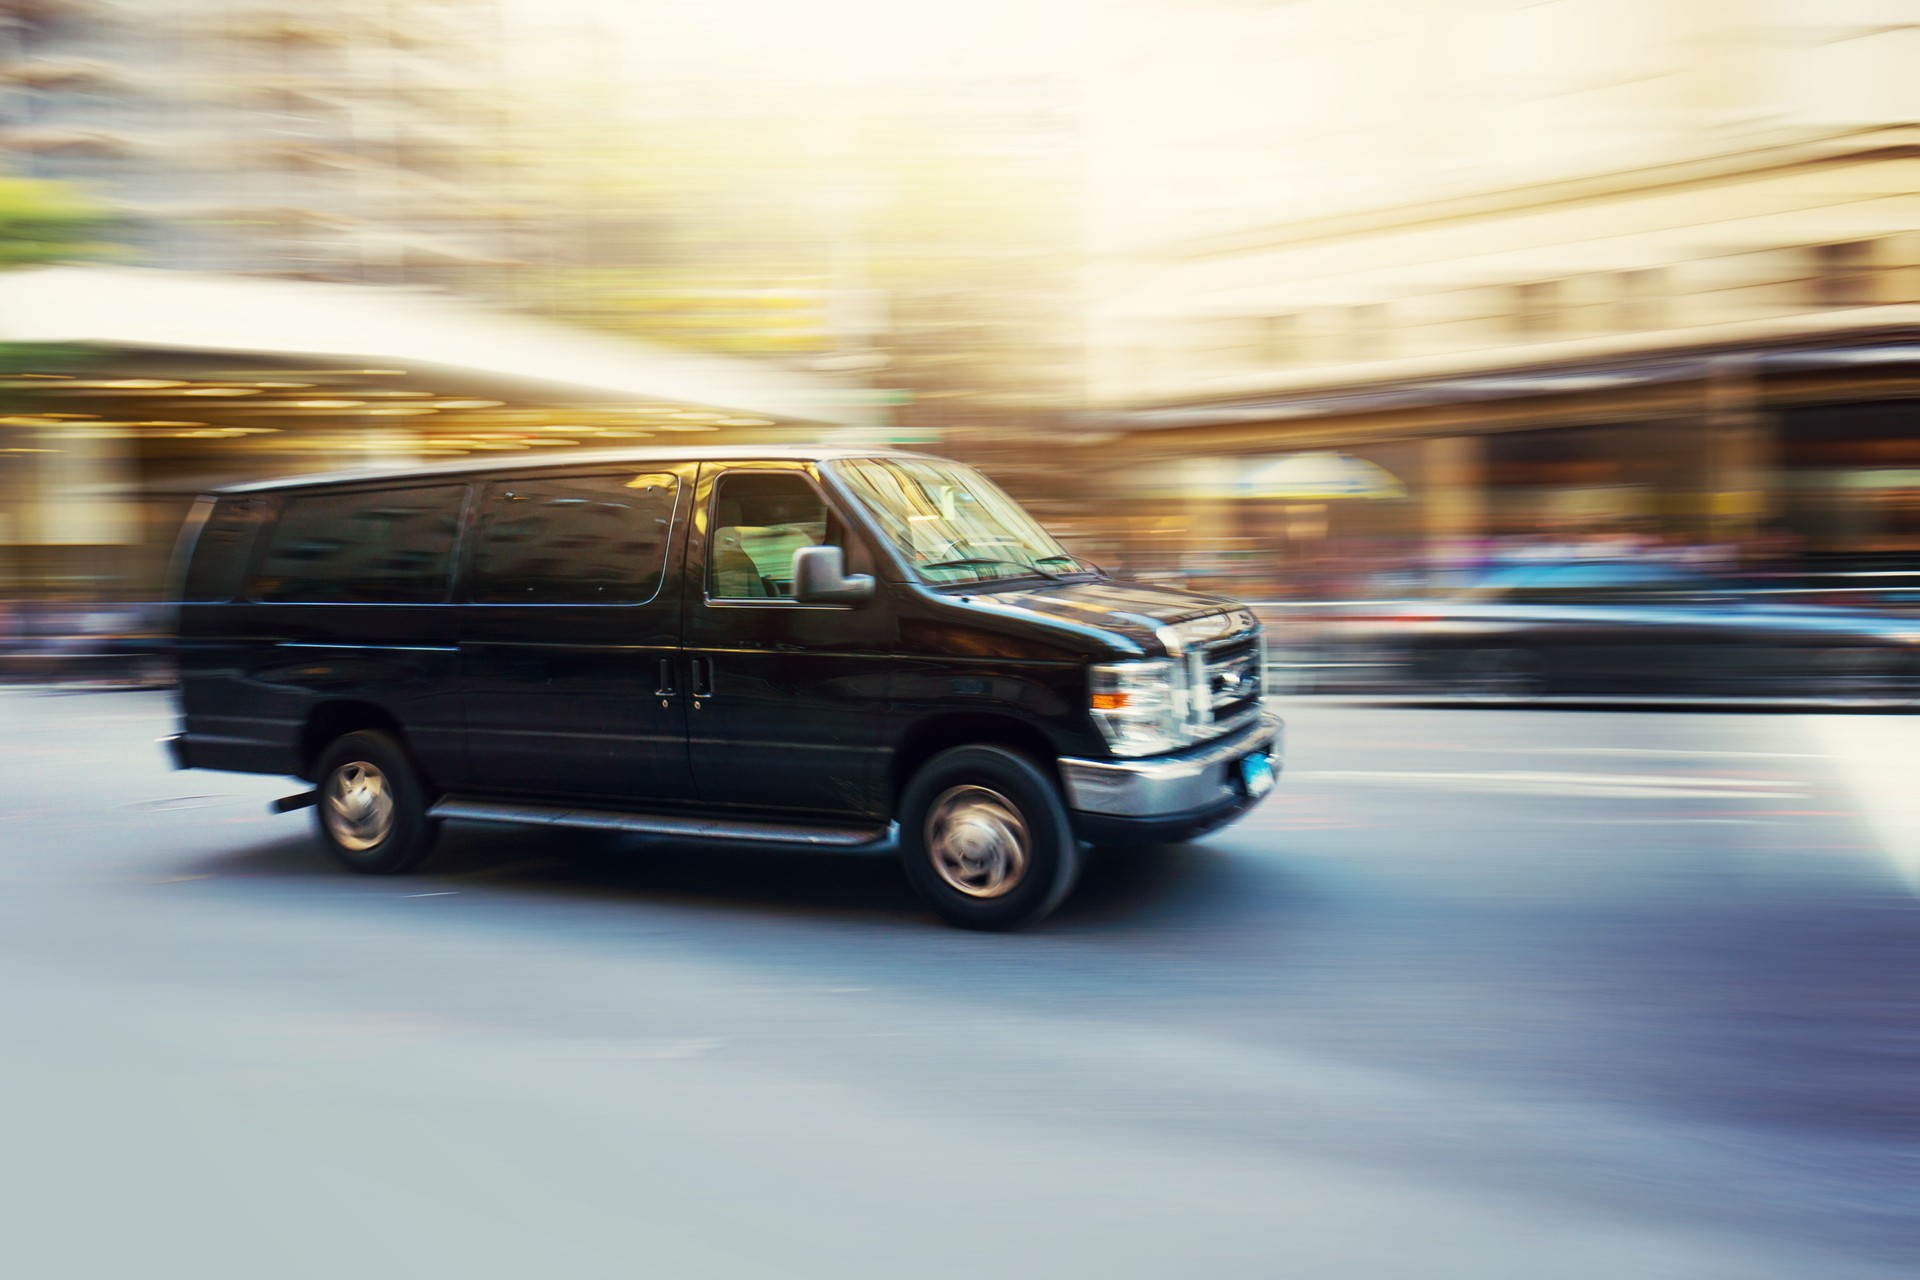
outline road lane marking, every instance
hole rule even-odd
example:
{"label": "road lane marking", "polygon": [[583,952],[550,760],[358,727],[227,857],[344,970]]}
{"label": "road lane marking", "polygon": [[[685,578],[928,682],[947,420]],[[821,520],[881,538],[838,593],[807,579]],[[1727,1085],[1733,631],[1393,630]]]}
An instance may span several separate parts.
{"label": "road lane marking", "polygon": [[1520,745],[1511,747],[1485,748],[1479,749],[1538,754],[1649,756],[1665,756],[1743,759],[1825,759],[1824,753],[1727,750],[1703,748],[1605,747],[1532,746]]}
{"label": "road lane marking", "polygon": [[1652,798],[1771,799],[1801,798],[1805,794],[1787,779],[1750,779],[1695,775],[1598,774],[1551,771],[1429,771],[1305,769],[1292,771],[1295,776],[1423,787],[1442,786],[1472,790],[1529,793],[1548,795]]}
{"label": "road lane marking", "polygon": [[1771,826],[1771,820],[1764,818],[1737,818],[1666,815],[1647,815],[1626,817],[1590,816],[1579,818],[1581,825],[1654,825],[1667,826],[1692,824],[1696,825]]}

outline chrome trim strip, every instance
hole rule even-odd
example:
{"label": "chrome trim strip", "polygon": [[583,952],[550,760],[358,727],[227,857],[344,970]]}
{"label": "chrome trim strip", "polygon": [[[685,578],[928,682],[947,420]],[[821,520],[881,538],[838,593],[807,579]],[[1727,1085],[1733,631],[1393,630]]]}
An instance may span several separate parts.
{"label": "chrome trim strip", "polygon": [[[1231,734],[1257,721],[1267,714],[1261,702],[1256,700],[1255,704],[1238,713],[1229,719],[1210,726],[1220,735]],[[1218,738],[1208,740],[1197,745],[1203,749]]]}
{"label": "chrome trim strip", "polygon": [[1132,760],[1059,759],[1070,807],[1081,812],[1126,817],[1144,817],[1191,812],[1239,795],[1230,772],[1233,762],[1263,747],[1278,759],[1282,721],[1255,708],[1256,721],[1236,733],[1188,751],[1169,756]]}
{"label": "chrome trim strip", "polygon": [[383,652],[421,652],[458,653],[458,647],[453,645],[397,645],[276,641],[276,648],[293,649],[368,651]]}
{"label": "chrome trim strip", "polygon": [[748,841],[854,851],[865,849],[884,850],[894,837],[894,825],[866,827],[797,824],[768,821],[722,819],[635,813],[448,797],[431,806],[429,818],[540,825],[622,831],[690,839]]}

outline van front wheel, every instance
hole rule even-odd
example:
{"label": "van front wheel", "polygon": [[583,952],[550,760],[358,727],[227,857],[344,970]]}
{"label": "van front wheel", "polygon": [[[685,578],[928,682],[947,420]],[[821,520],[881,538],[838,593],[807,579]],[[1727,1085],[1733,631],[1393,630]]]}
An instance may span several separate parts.
{"label": "van front wheel", "polygon": [[414,869],[431,850],[439,824],[428,818],[425,786],[403,747],[389,734],[368,730],[345,734],[322,751],[316,771],[319,783],[315,812],[317,832],[331,857],[353,871],[371,874],[400,874]]}
{"label": "van front wheel", "polygon": [[906,874],[918,893],[948,922],[968,929],[1005,930],[1031,923],[1051,912],[1072,888],[1079,871],[1078,850],[1057,784],[1040,766],[1021,754],[995,746],[968,746],[947,750],[924,765],[907,786],[900,804],[900,849]]}

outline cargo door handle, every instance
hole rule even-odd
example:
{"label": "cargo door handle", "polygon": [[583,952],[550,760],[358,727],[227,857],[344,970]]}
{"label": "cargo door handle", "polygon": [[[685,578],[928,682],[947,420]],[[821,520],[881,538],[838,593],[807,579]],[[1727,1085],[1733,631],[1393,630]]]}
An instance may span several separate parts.
{"label": "cargo door handle", "polygon": [[658,664],[658,686],[656,690],[656,696],[667,697],[672,696],[675,692],[675,686],[672,660],[667,658],[661,658]]}
{"label": "cargo door handle", "polygon": [[695,698],[709,698],[713,696],[713,683],[714,671],[711,659],[695,658],[691,660],[691,688]]}

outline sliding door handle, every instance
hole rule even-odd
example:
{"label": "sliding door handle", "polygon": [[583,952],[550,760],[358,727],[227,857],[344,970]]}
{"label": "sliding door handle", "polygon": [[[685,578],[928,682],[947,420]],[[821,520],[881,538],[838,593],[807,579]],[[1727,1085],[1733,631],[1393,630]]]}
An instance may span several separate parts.
{"label": "sliding door handle", "polygon": [[668,658],[661,658],[658,663],[658,685],[656,689],[656,696],[665,697],[670,697],[676,692],[674,676],[673,661]]}
{"label": "sliding door handle", "polygon": [[714,682],[714,671],[712,658],[693,658],[691,662],[691,692],[695,698],[709,698],[713,696]]}

